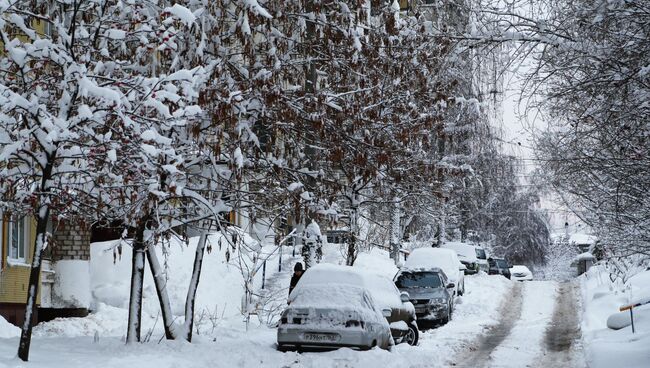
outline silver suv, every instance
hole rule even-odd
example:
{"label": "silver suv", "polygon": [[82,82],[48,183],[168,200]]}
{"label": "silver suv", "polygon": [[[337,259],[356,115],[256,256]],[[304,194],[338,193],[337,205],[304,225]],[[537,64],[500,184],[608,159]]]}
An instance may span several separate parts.
{"label": "silver suv", "polygon": [[453,291],[455,286],[454,283],[450,283],[444,272],[438,268],[431,268],[427,269],[404,269],[398,272],[394,279],[394,281],[399,290],[409,294],[411,303],[414,305],[419,328],[423,328],[430,327],[436,324],[444,324],[451,320],[454,308]]}

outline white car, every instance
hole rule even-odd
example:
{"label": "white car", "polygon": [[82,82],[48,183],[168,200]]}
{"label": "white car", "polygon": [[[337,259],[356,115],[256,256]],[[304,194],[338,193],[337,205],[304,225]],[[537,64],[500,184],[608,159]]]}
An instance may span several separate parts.
{"label": "white car", "polygon": [[510,268],[511,278],[511,280],[516,281],[531,281],[533,280],[533,276],[531,271],[524,265],[515,265]]}
{"label": "white car", "polygon": [[487,258],[487,254],[484,248],[479,246],[475,246],[475,250],[479,266],[479,269],[487,273],[489,270],[489,264]]}
{"label": "white car", "polygon": [[282,314],[277,333],[277,349],[283,351],[295,349],[329,348],[348,347],[365,350],[377,346],[386,350],[394,343],[387,318],[391,317],[392,312],[390,308],[382,308],[374,299],[367,287],[365,279],[351,267],[321,264],[312,267],[305,272],[289,297],[290,304]]}
{"label": "white car", "polygon": [[464,271],[466,268],[460,261],[455,251],[451,249],[439,248],[418,248],[412,251],[405,263],[404,267],[407,269],[423,269],[440,268],[446,275],[450,282],[455,284],[454,291],[456,295],[463,295],[465,291],[464,280]]}
{"label": "white car", "polygon": [[480,262],[477,256],[477,251],[475,246],[467,243],[457,242],[447,242],[442,244],[441,248],[451,249],[455,251],[461,263],[463,263],[466,267],[465,274],[473,274],[477,273],[481,267]]}

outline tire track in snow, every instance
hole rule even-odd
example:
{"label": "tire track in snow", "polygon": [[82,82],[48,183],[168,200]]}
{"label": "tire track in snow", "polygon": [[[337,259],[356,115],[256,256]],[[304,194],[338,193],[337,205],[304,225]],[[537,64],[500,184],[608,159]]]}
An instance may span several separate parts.
{"label": "tire track in snow", "polygon": [[555,304],[557,283],[552,281],[532,281],[524,283],[522,297],[523,302],[520,317],[515,323],[509,334],[492,352],[487,360],[480,366],[506,368],[516,368],[531,367],[537,364],[538,358],[545,349],[544,340],[546,333],[546,329],[552,319]]}
{"label": "tire track in snow", "polygon": [[456,364],[451,364],[460,367],[482,367],[486,365],[491,354],[506,338],[509,334],[515,323],[520,318],[522,307],[522,283],[517,283],[513,286],[511,296],[505,298],[500,306],[501,316],[498,323],[488,328],[480,337],[475,347],[470,348],[470,355],[465,359]]}
{"label": "tire track in snow", "polygon": [[579,310],[579,305],[575,282],[564,282],[559,285],[556,304],[551,322],[547,328],[544,342],[545,344],[545,349],[536,366],[541,368],[558,366],[567,367],[582,368],[586,366],[582,352],[581,336]]}

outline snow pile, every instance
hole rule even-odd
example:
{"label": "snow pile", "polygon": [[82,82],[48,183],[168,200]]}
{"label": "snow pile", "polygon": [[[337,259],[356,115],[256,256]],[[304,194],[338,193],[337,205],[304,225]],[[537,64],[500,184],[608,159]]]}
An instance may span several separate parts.
{"label": "snow pile", "polygon": [[[66,337],[91,336],[96,334],[99,336],[123,336],[126,332],[126,321],[128,317],[128,310],[123,308],[118,308],[102,303],[98,303],[94,311],[84,318],[58,318],[48,322],[38,324],[34,329],[33,335],[37,337]],[[146,332],[152,328],[156,322],[154,316],[143,314],[142,325],[142,331]]]}
{"label": "snow pile", "polygon": [[[629,279],[625,284],[610,281],[608,269],[603,265],[596,265],[588,270],[581,278],[583,298],[583,322],[582,327],[588,366],[593,368],[619,366],[632,367],[646,367],[650,359],[650,304],[634,308],[634,318],[636,333],[632,335],[629,316],[629,311],[619,312],[619,307],[645,300],[650,297],[650,270],[641,272]],[[608,328],[608,321],[611,326],[618,330]]]}
{"label": "snow pile", "polygon": [[[71,336],[93,336],[96,332],[103,336],[122,336],[126,331],[131,271],[131,247],[125,243],[118,249],[119,241],[111,241],[91,244],[90,274],[91,308],[92,312],[87,318],[74,318],[58,319],[36,326],[34,334],[40,336],[56,335]],[[203,316],[205,320],[223,319],[241,322],[241,301],[244,295],[244,274],[251,273],[254,286],[261,283],[261,272],[257,272],[248,256],[242,253],[244,249],[262,250],[251,245],[258,243],[247,235],[243,235],[239,232],[238,239],[234,244],[230,233],[227,238],[219,234],[213,234],[209,236],[203,260],[203,266],[197,293],[195,313]],[[158,245],[157,250],[162,265],[167,271],[167,288],[173,315],[183,316],[186,296],[191,277],[198,237],[189,239],[189,245],[174,239],[164,249]],[[162,321],[159,315],[159,304],[152,276],[146,265],[143,295],[143,333],[155,326],[156,333],[162,330]],[[242,273],[241,268],[247,269]]]}
{"label": "snow pile", "polygon": [[8,322],[0,315],[0,338],[8,338],[19,337],[20,335],[20,329],[17,327],[13,325]]}
{"label": "snow pile", "polygon": [[55,280],[53,288],[53,306],[56,308],[89,308],[91,301],[89,278],[89,262],[82,260],[60,260],[54,263]]}
{"label": "snow pile", "polygon": [[389,257],[389,253],[387,251],[377,248],[373,248],[368,252],[364,252],[359,254],[354,264],[354,268],[364,270],[369,273],[373,273],[392,279],[398,273],[398,269],[395,265],[393,260]]}

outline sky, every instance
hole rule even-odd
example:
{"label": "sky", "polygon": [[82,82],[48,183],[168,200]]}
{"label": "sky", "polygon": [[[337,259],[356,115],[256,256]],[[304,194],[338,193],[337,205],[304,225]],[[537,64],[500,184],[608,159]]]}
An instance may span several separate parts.
{"label": "sky", "polygon": [[[522,166],[519,179],[524,186],[528,183],[532,173],[538,166],[538,162],[535,158],[533,137],[536,131],[544,129],[545,121],[532,111],[526,111],[527,104],[525,100],[520,102],[522,91],[524,87],[523,78],[529,69],[530,60],[526,60],[510,69],[504,77],[503,121],[502,125],[503,135],[503,149],[506,153],[521,158]],[[550,216],[551,233],[563,233],[567,231],[571,233],[589,232],[589,228],[563,204],[557,195],[544,195],[541,199],[541,208],[547,210]],[[564,226],[568,223],[568,227]]]}

